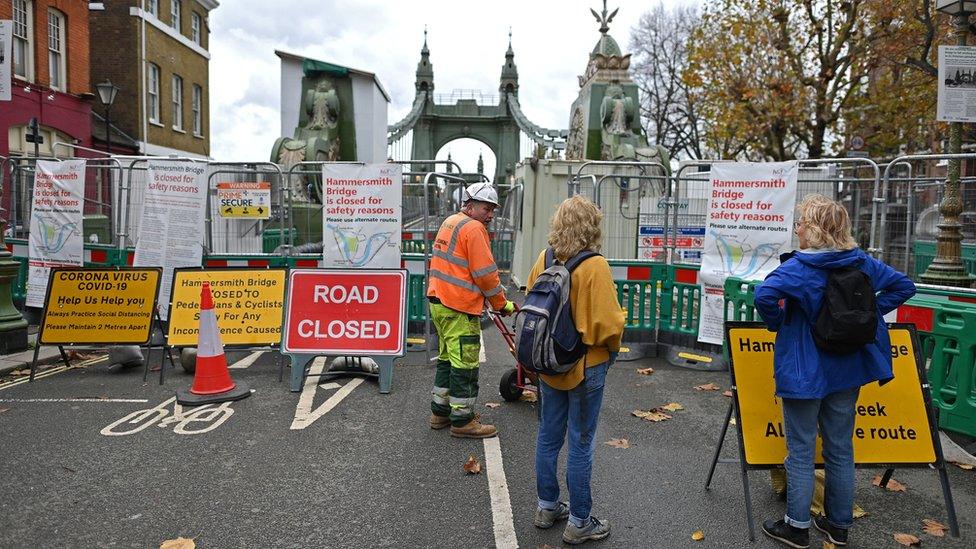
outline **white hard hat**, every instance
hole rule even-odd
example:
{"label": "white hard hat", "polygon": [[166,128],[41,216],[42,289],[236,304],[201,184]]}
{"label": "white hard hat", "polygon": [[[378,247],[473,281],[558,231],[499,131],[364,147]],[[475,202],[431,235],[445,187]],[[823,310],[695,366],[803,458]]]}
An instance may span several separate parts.
{"label": "white hard hat", "polygon": [[497,193],[490,183],[483,182],[470,185],[465,190],[462,203],[472,200],[494,204],[496,206],[500,206]]}

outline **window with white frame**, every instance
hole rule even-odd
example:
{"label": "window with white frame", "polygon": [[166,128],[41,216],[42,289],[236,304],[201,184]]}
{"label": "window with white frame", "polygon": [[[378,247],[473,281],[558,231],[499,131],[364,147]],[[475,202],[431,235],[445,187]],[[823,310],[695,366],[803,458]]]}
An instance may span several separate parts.
{"label": "window with white frame", "polygon": [[201,18],[199,14],[194,11],[191,15],[191,39],[195,44],[200,45],[201,43]]}
{"label": "window with white frame", "polygon": [[50,87],[62,91],[66,91],[66,60],[65,19],[62,13],[53,9],[48,9],[48,43]]}
{"label": "window with white frame", "polygon": [[159,86],[160,78],[160,68],[156,65],[149,62],[147,76],[147,114],[150,122],[159,123],[160,119]]}
{"label": "window with white frame", "polygon": [[33,82],[33,6],[31,0],[13,0],[13,42],[12,46],[13,66],[13,76]]}
{"label": "window with white frame", "polygon": [[201,86],[194,84],[192,90],[192,104],[193,126],[193,134],[196,136],[203,136],[202,115],[202,104],[203,94]]}
{"label": "window with white frame", "polygon": [[158,18],[159,13],[158,12],[158,0],[145,0],[145,11],[149,13]]}
{"label": "window with white frame", "polygon": [[171,0],[171,15],[170,26],[178,32],[181,32],[181,18],[182,8],[180,0]]}
{"label": "window with white frame", "polygon": [[183,100],[183,81],[181,77],[174,74],[172,77],[172,127],[176,130],[183,130],[183,114],[182,110]]}

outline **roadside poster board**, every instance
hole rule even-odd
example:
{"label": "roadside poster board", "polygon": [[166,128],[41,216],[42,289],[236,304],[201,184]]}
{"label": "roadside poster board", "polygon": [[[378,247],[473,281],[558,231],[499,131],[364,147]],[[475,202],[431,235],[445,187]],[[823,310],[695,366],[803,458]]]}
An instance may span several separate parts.
{"label": "roadside poster board", "polygon": [[264,346],[277,345],[281,338],[281,323],[284,306],[286,272],[285,268],[255,269],[243,268],[179,268],[174,271],[169,307],[167,345],[171,347],[198,345],[198,336],[201,287],[204,281],[210,283],[222,343],[226,346]]}
{"label": "roadside poster board", "polygon": [[[923,385],[927,385],[917,352],[914,329],[911,325],[898,324],[889,329],[894,379],[882,386],[872,383],[862,387],[857,404],[854,437],[855,462],[859,464],[929,464],[937,462],[930,416],[930,399],[923,391]],[[776,397],[773,373],[773,354],[775,335],[759,323],[748,326],[732,325],[727,328],[730,362],[739,415],[738,424],[742,434],[746,463],[751,466],[781,466],[787,454],[780,399]],[[817,463],[822,463],[818,438]]]}
{"label": "roadside poster board", "polygon": [[396,269],[400,267],[400,245],[402,226],[402,164],[358,164],[324,163],[322,167],[323,221],[323,266],[333,268]]}
{"label": "roadside poster board", "polygon": [[968,46],[953,46],[943,45],[938,47],[938,63],[937,120],[951,122],[976,122],[976,47]]}
{"label": "roadside poster board", "polygon": [[718,344],[723,343],[724,299],[724,281],[732,275],[747,280],[761,280],[779,264],[778,259],[781,253],[789,250],[791,244],[798,172],[798,162],[792,161],[762,163],[740,162],[718,163],[713,165],[708,186],[708,203],[702,260],[699,276],[702,285],[698,342]]}
{"label": "roadside poster board", "polygon": [[159,298],[161,319],[166,320],[167,311],[164,305],[170,302],[170,287],[173,269],[180,267],[199,267],[202,263],[206,208],[208,192],[207,183],[208,166],[204,163],[169,160],[152,160],[147,163],[147,184],[133,264],[137,266],[158,266],[164,269]]}
{"label": "roadside poster board", "polygon": [[63,161],[38,161],[35,172],[32,200],[28,244],[28,273],[26,305],[30,307],[40,307],[44,305],[50,269],[56,267],[82,266],[84,259],[82,227],[86,160],[82,159]]}
{"label": "roadside poster board", "polygon": [[283,348],[284,353],[361,356],[401,356],[405,354],[406,300],[407,270],[366,270],[292,269],[289,274]]}
{"label": "roadside poster board", "polygon": [[221,182],[216,184],[218,215],[224,218],[255,219],[269,219],[271,214],[271,184],[267,182]]}
{"label": "roadside poster board", "polygon": [[38,343],[46,345],[99,344],[119,344],[144,345],[149,342],[156,299],[162,272],[160,268],[56,268],[51,271]]}

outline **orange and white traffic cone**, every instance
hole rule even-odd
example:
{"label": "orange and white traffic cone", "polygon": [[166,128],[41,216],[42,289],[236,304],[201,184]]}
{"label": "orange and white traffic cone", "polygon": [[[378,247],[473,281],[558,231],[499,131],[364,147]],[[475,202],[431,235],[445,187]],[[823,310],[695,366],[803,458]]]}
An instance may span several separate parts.
{"label": "orange and white traffic cone", "polygon": [[176,391],[177,402],[182,405],[199,405],[244,399],[251,394],[247,386],[241,382],[235,383],[230,376],[215,314],[212,295],[209,283],[203,282],[201,294],[200,317],[195,375],[192,387],[188,390],[182,389]]}

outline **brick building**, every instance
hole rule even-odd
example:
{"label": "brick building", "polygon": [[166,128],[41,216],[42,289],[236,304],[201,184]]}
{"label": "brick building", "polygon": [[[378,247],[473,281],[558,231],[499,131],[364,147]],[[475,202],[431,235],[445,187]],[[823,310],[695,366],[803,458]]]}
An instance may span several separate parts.
{"label": "brick building", "polygon": [[74,156],[73,152],[63,147],[51,150],[55,142],[69,143],[86,147],[91,147],[92,83],[89,76],[89,3],[85,0],[0,0],[0,19],[13,20],[12,71],[12,97],[10,102],[0,102],[0,155],[14,157],[35,155],[35,145],[27,142],[28,124],[31,118],[37,118],[43,142],[36,147],[39,156]]}
{"label": "brick building", "polygon": [[[132,138],[139,152],[149,155],[210,156],[209,91],[209,12],[219,6],[217,0],[114,0],[104,2],[105,10],[91,13],[90,31],[91,43],[91,76],[93,84],[109,80],[120,89],[110,113],[112,123],[120,132]],[[96,147],[104,148],[104,131],[96,129]],[[96,99],[95,112],[101,116],[105,110]],[[113,148],[117,138],[113,132]]]}

